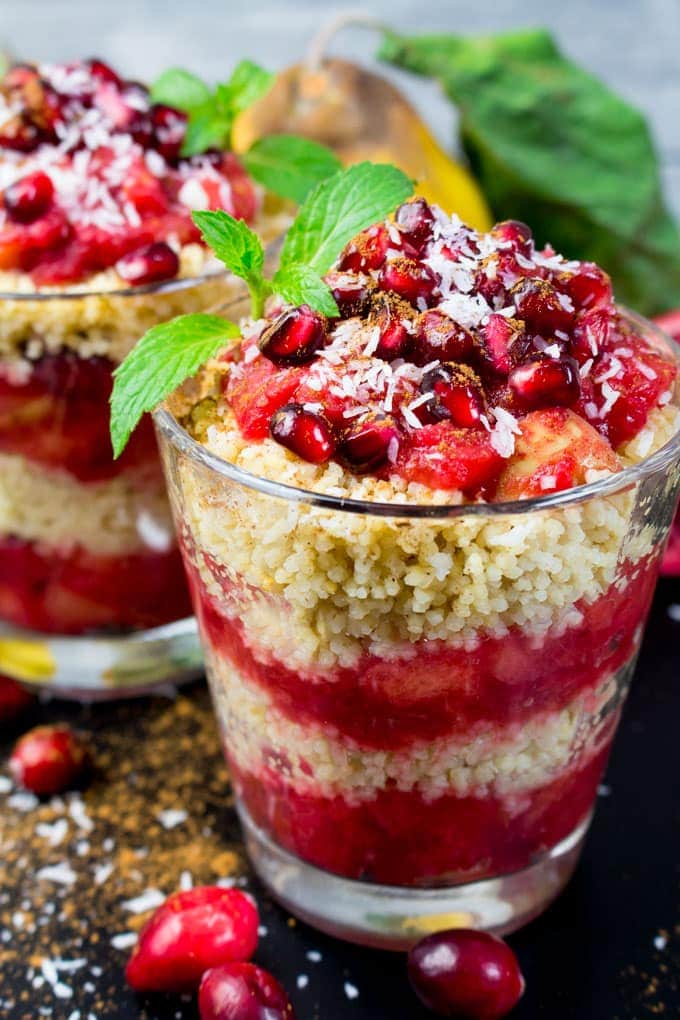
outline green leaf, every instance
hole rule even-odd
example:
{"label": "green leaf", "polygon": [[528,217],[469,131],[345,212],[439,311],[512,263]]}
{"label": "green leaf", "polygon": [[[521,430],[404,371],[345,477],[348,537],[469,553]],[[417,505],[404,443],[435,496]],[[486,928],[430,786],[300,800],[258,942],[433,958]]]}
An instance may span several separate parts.
{"label": "green leaf", "polygon": [[220,118],[216,116],[212,108],[208,106],[200,109],[190,115],[181,149],[181,154],[186,157],[199,154],[210,148],[223,148],[228,146],[231,133],[231,123],[227,124]]}
{"label": "green leaf", "polygon": [[193,375],[230,340],[240,336],[240,328],[230,321],[212,315],[188,314],[154,326],[138,342],[114,373],[114,383],[111,399],[111,415],[110,428],[114,457],[118,457],[123,451],[132,432],[145,412],[151,411],[169,394],[188,378]]}
{"label": "green leaf", "polygon": [[337,316],[339,312],[336,302],[329,287],[312,268],[304,265],[291,265],[277,270],[272,282],[274,292],[278,293],[287,302],[294,305],[307,304],[312,308],[328,316]]}
{"label": "green leaf", "polygon": [[364,162],[338,172],[320,183],[308,197],[299,212],[284,241],[280,261],[282,267],[298,264],[306,265],[320,274],[326,272],[346,243],[360,231],[389,214],[412,193],[413,183],[404,173],[392,165]]}
{"label": "green leaf", "polygon": [[618,298],[648,314],[680,305],[680,231],[664,204],[658,164],[648,127],[641,114],[560,53],[551,36],[541,29],[468,38],[448,34],[407,38],[386,34],[379,56],[408,70],[437,79],[459,108],[462,141],[472,166],[497,217],[523,219],[531,225],[539,243],[550,241],[563,255],[595,260],[611,273]]}
{"label": "green leaf", "polygon": [[203,105],[211,100],[211,92],[208,86],[197,76],[185,70],[178,68],[170,68],[163,72],[156,80],[151,87],[150,94],[153,102],[168,105],[187,112]]}
{"label": "green leaf", "polygon": [[228,93],[230,113],[234,118],[248,108],[269,91],[275,81],[275,75],[250,60],[243,60],[237,65],[226,86],[218,86],[218,95]]}
{"label": "green leaf", "polygon": [[263,302],[270,285],[263,278],[264,250],[261,240],[255,232],[251,230],[243,220],[239,220],[222,210],[216,211],[197,211],[192,214],[192,218],[201,231],[203,239],[229,270],[246,282],[250,291],[252,303],[252,314],[256,318],[262,314]]}
{"label": "green leaf", "polygon": [[271,135],[256,142],[241,158],[250,175],[271,192],[300,204],[318,183],[342,168],[340,162],[333,152],[319,143],[293,135]]}

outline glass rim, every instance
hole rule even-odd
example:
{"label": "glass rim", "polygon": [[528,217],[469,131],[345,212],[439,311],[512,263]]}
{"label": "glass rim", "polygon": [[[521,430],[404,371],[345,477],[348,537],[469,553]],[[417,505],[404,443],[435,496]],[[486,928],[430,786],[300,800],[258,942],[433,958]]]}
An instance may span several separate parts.
{"label": "glass rim", "polygon": [[[668,467],[680,454],[680,427],[662,447],[636,464],[590,483],[542,496],[510,501],[451,504],[397,503],[363,500],[317,492],[258,476],[218,456],[193,439],[163,404],[152,413],[157,430],[182,454],[228,480],[253,490],[285,500],[331,510],[384,517],[445,519],[471,516],[483,518],[525,514],[532,511],[547,510],[577,505],[595,497],[606,497],[630,488],[648,476]],[[623,317],[655,335],[671,353],[680,368],[680,345],[656,325],[643,317],[621,306],[617,306]]]}
{"label": "glass rim", "polygon": [[0,301],[22,301],[45,302],[50,301],[81,300],[92,297],[99,298],[107,298],[130,297],[170,293],[187,289],[214,280],[219,280],[232,275],[225,267],[193,276],[179,277],[142,285],[99,289],[56,289],[52,290],[44,289],[33,291],[0,291]]}

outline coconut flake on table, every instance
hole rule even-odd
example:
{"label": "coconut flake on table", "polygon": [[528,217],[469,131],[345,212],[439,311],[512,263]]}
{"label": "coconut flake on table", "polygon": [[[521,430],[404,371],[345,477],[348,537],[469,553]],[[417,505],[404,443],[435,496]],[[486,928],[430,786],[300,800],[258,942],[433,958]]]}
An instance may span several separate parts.
{"label": "coconut flake on table", "polygon": [[167,809],[157,813],[156,818],[165,829],[173,829],[187,820],[188,814],[186,810],[180,809]]}
{"label": "coconut flake on table", "polygon": [[140,914],[159,907],[167,898],[164,893],[155,888],[149,888],[138,896],[124,901],[121,904],[122,908],[131,913],[136,914]]}
{"label": "coconut flake on table", "polygon": [[45,866],[36,873],[36,879],[47,881],[66,886],[73,885],[77,879],[77,875],[66,861],[57,864]]}

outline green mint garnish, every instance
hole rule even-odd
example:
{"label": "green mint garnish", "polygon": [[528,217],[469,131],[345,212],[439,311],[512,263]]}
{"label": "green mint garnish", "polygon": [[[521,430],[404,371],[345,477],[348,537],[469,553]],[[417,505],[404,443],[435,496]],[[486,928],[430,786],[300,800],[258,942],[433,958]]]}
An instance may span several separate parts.
{"label": "green mint garnish", "polygon": [[322,145],[308,139],[290,135],[272,135],[255,142],[248,151],[242,154],[241,159],[251,176],[266,188],[274,193],[300,204],[318,183],[341,169],[340,162],[333,152]]}
{"label": "green mint garnish", "polygon": [[[279,267],[271,280],[264,275],[264,250],[258,235],[245,224],[223,211],[203,211],[192,214],[204,238],[228,270],[245,281],[250,292],[253,318],[262,317],[265,298],[275,292],[291,304],[305,304],[327,315],[336,315],[338,310],[330,289],[322,277],[347,242],[359,231],[384,218],[412,194],[413,182],[395,166],[363,163],[334,174],[318,184],[301,207],[282,248]],[[213,315],[191,314],[155,326],[145,334],[115,372],[111,406],[111,436],[115,457],[119,456],[143,413],[151,410],[231,340],[241,335],[238,325]]]}

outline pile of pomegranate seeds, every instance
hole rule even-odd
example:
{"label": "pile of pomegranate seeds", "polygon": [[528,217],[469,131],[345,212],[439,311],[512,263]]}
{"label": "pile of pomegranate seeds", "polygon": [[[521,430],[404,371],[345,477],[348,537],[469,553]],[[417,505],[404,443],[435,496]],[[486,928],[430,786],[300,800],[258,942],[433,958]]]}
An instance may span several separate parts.
{"label": "pile of pomegranate seeds", "polygon": [[[494,499],[514,451],[524,417],[533,416],[532,436],[540,433],[548,447],[561,419],[548,412],[568,410],[590,467],[611,470],[612,452],[643,429],[651,411],[670,402],[677,369],[617,312],[608,276],[594,264],[565,260],[549,247],[536,249],[529,226],[515,221],[500,222],[487,234],[479,233],[418,197],[397,208],[394,220],[369,227],[348,244],[326,279],[339,306],[339,317],[328,319],[307,307],[283,308],[243,337],[239,360],[231,365],[225,392],[245,439],[260,440],[270,436],[308,463],[322,464],[334,457],[352,471],[386,477],[393,474],[437,488],[461,491],[467,499]],[[575,470],[543,471],[540,494],[583,483]],[[520,495],[535,494],[535,479],[531,493],[514,484]]]}
{"label": "pile of pomegranate seeds", "polygon": [[63,65],[18,65],[9,70],[0,84],[0,269],[29,272],[38,285],[80,281],[96,272],[116,266],[124,282],[137,286],[175,277],[180,266],[174,248],[201,240],[191,218],[192,209],[224,209],[239,218],[253,221],[258,200],[252,183],[234,153],[210,152],[184,160],[180,155],[188,120],[183,112],[151,101],[147,88],[139,83],[125,80],[99,59]]}

